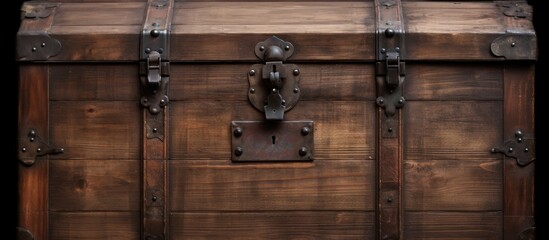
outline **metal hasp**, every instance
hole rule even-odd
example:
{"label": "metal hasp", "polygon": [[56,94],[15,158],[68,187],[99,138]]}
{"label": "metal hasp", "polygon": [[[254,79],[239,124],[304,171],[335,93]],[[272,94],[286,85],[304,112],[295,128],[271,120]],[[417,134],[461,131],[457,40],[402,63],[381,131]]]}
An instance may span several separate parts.
{"label": "metal hasp", "polygon": [[524,136],[524,134],[521,130],[517,130],[515,134],[515,138],[511,140],[506,141],[502,146],[492,148],[491,151],[493,153],[499,153],[503,154],[508,157],[516,159],[518,166],[526,166],[535,161],[535,139],[530,137]]}
{"label": "metal hasp", "polygon": [[266,120],[282,120],[284,117],[284,112],[289,110],[295,106],[299,99],[300,95],[299,80],[300,70],[296,65],[284,63],[293,53],[294,49],[293,45],[275,36],[273,36],[266,40],[255,45],[255,55],[266,63],[262,64],[255,64],[249,69],[248,74],[249,87],[248,96],[251,103],[258,110],[265,113]]}
{"label": "metal hasp", "polygon": [[295,161],[312,161],[314,158],[314,121],[232,121],[232,134],[232,161],[239,162],[270,161],[282,162]]}
{"label": "metal hasp", "polygon": [[37,157],[38,157],[50,154],[59,154],[64,153],[64,148],[52,147],[43,139],[39,135],[35,129],[30,129],[25,136],[20,137],[19,141],[19,145],[18,158],[21,162],[28,166],[29,166],[35,163]]}
{"label": "metal hasp", "polygon": [[19,31],[17,34],[16,58],[20,61],[43,61],[55,56],[61,52],[62,48],[61,42],[49,35],[49,28],[51,25],[51,19],[50,15],[54,12],[59,4],[55,3],[33,2],[26,2],[22,5],[21,12],[21,18],[34,22],[49,22],[48,26],[42,29],[38,29]]}

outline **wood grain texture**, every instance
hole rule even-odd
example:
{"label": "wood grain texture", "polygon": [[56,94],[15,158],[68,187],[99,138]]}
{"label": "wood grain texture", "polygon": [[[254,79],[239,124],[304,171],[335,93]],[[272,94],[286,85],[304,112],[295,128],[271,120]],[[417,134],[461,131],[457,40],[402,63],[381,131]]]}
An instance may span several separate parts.
{"label": "wood grain texture", "polygon": [[423,211],[428,210],[469,211],[501,211],[503,204],[503,190],[502,173],[503,165],[500,160],[484,161],[472,161],[440,160],[423,161],[405,161],[404,166],[404,204],[405,210]]}
{"label": "wood grain texture", "polygon": [[502,212],[406,212],[404,219],[405,219],[404,228],[406,239],[418,240],[429,239],[452,240],[477,239],[498,240],[502,239]]}
{"label": "wood grain texture", "polygon": [[262,212],[240,213],[176,213],[171,216],[171,239],[178,239],[371,239],[375,236],[374,225],[374,217],[372,212],[341,212],[325,211],[321,212],[301,211],[293,211],[289,212]]}
{"label": "wood grain texture", "polygon": [[407,101],[414,100],[503,100],[503,84],[502,69],[501,65],[486,63],[480,64],[476,63],[416,63],[412,62],[406,64],[406,79],[404,82],[404,96]]}
{"label": "wood grain texture", "polygon": [[113,161],[91,160],[80,161],[62,160],[54,160],[50,162],[49,183],[50,197],[49,211],[138,211],[140,204],[140,163],[136,160],[119,160]]}
{"label": "wood grain texture", "polygon": [[[248,101],[248,92],[249,86],[247,74],[252,64],[247,63],[239,64],[170,64],[170,100],[217,100],[222,101],[233,100]],[[372,65],[348,63],[334,64],[323,64],[297,63],[300,73],[300,86],[301,92],[300,101],[312,100],[329,101],[353,101],[368,100],[372,101],[376,99],[374,84],[374,70]]]}
{"label": "wood grain texture", "polygon": [[50,100],[95,100],[114,101],[118,100],[139,101],[140,98],[138,68],[137,64],[103,64],[105,63],[91,64],[88,63],[84,64],[55,64],[50,66],[50,74],[51,78],[50,87]]}
{"label": "wood grain texture", "polygon": [[[314,3],[300,2],[290,2],[282,4],[255,2],[246,3],[246,7],[242,7],[242,3],[228,2],[177,2],[174,14],[171,43],[171,58],[187,61],[210,61],[214,60],[227,61],[237,59],[241,61],[257,61],[253,49],[257,43],[266,39],[274,34],[293,44],[296,50],[291,58],[293,60],[328,60],[332,61],[373,60],[375,41],[373,33],[374,21],[372,3],[348,2],[318,2]],[[276,17],[264,17],[271,13],[276,13]]]}
{"label": "wood grain texture", "polygon": [[[56,61],[103,61],[118,62],[137,61],[139,58],[139,38],[140,26],[130,27],[126,26],[122,27],[89,27],[78,26],[73,28],[63,27],[53,27],[50,35],[54,38],[60,41],[63,47],[61,52],[48,60]],[[71,31],[78,28],[77,32]]]}
{"label": "wood grain texture", "polygon": [[[506,64],[504,72],[504,85],[505,89],[504,104],[504,131],[502,142],[515,138],[515,131],[520,130],[529,138],[535,138],[534,120],[535,109],[534,111],[535,73],[533,63]],[[518,166],[515,159],[509,158],[504,158],[504,229],[505,239],[516,239],[522,231],[535,226],[534,219],[534,196],[535,192],[534,185],[535,161],[528,166],[522,167]]]}
{"label": "wood grain texture", "polygon": [[170,188],[171,200],[170,204],[172,211],[252,211],[291,210],[346,210],[373,211],[375,199],[374,161],[315,161],[311,163],[235,164],[228,161],[221,161],[189,160],[187,161],[170,161]]}
{"label": "wood grain texture", "polygon": [[494,160],[498,157],[490,153],[491,148],[500,144],[502,136],[502,101],[462,101],[458,102],[442,101],[408,101],[404,109],[405,127],[405,140],[404,148],[405,160]]}
{"label": "wood grain texture", "polygon": [[[26,229],[32,233],[36,239],[47,239],[48,215],[47,216],[48,201],[48,185],[46,180],[48,175],[48,164],[47,157],[38,157],[32,166],[26,166],[19,162],[17,169],[18,189],[17,210],[17,227],[21,227]],[[19,72],[18,116],[18,136],[21,140],[26,139],[27,134],[30,129],[35,129],[38,134],[47,141],[49,138],[49,134],[47,121],[48,117],[48,87],[49,81],[47,72],[49,68],[45,65],[26,65],[20,65]],[[18,147],[20,152],[26,142],[20,142]]]}
{"label": "wood grain texture", "polygon": [[[242,120],[261,120],[265,118],[264,114],[258,111],[247,101],[198,101],[180,102],[172,101],[170,105],[170,121],[172,132],[168,148],[170,160],[195,160],[200,159],[223,160],[229,160],[231,156],[231,121]],[[375,108],[373,102],[343,101],[300,101],[292,110],[285,113],[285,120],[310,120],[315,121],[315,131],[314,135],[315,147],[314,156],[316,160],[367,160],[375,158],[375,119]]]}
{"label": "wood grain texture", "polygon": [[52,212],[50,215],[50,222],[51,220],[49,239],[64,240],[75,239],[98,240],[96,239],[129,240],[136,240],[140,239],[140,233],[139,220],[140,216],[139,212]]}
{"label": "wood grain texture", "polygon": [[51,101],[50,106],[51,140],[65,149],[65,153],[51,158],[54,159],[87,159],[104,160],[109,159],[113,160],[118,159],[127,160],[139,159],[140,155],[140,110],[139,102],[105,101]]}
{"label": "wood grain texture", "polygon": [[107,2],[103,3],[97,2],[90,3],[82,2],[61,3],[54,21],[54,26],[96,26],[119,25],[141,25],[143,21],[145,4],[137,2],[133,3],[126,2],[128,3]]}

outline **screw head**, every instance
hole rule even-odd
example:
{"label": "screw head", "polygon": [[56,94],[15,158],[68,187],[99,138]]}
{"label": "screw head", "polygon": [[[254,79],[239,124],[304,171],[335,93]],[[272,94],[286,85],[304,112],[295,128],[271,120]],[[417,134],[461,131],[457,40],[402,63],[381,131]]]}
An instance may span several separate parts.
{"label": "screw head", "polygon": [[243,153],[243,149],[241,147],[237,147],[234,151],[234,154],[237,156],[241,156]]}
{"label": "screw head", "polygon": [[249,75],[252,76],[254,76],[256,72],[253,68],[252,70],[249,71]]}
{"label": "screw head", "polygon": [[293,71],[293,75],[296,76],[300,74],[300,73],[299,69],[294,69]]}

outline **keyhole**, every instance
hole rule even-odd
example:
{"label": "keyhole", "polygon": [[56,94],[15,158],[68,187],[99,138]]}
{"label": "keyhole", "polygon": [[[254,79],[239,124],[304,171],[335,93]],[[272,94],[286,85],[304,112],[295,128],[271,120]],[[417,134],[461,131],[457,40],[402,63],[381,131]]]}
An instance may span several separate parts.
{"label": "keyhole", "polygon": [[276,140],[276,136],[273,135],[272,138],[272,144],[275,144]]}

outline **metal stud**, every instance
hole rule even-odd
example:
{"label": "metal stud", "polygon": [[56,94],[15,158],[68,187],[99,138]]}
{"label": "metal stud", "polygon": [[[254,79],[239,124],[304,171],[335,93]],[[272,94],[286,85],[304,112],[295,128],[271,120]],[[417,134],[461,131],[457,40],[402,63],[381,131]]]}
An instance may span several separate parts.
{"label": "metal stud", "polygon": [[390,28],[387,28],[385,31],[385,36],[389,38],[393,37],[395,33],[394,29]]}
{"label": "metal stud", "polygon": [[385,48],[381,48],[381,53],[386,53],[386,49]]}
{"label": "metal stud", "polygon": [[515,41],[514,43],[513,41],[511,44],[511,47],[515,47],[516,45]]}
{"label": "metal stud", "polygon": [[300,73],[299,69],[294,69],[293,71],[293,75],[296,76],[300,74]]}
{"label": "metal stud", "polygon": [[294,88],[293,92],[296,93],[300,92],[299,91],[299,88]]}
{"label": "metal stud", "polygon": [[277,89],[275,88],[274,88],[271,90],[272,94],[276,94],[277,93]]}
{"label": "metal stud", "polygon": [[265,46],[260,46],[259,50],[262,51],[266,50],[265,49]]}
{"label": "metal stud", "polygon": [[253,68],[252,70],[249,71],[249,75],[252,76],[254,76],[256,72]]}
{"label": "metal stud", "polygon": [[159,48],[158,51],[161,55],[162,54],[164,50],[163,48]]}
{"label": "metal stud", "polygon": [[38,149],[35,151],[40,152],[43,150],[41,148],[36,148]]}
{"label": "metal stud", "polygon": [[157,196],[153,195],[152,197],[152,201],[157,201]]}
{"label": "metal stud", "polygon": [[44,43],[43,41],[41,44],[41,47],[45,47],[46,45],[45,41]]}
{"label": "metal stud", "polygon": [[252,94],[256,93],[255,92],[255,89],[254,88],[250,88],[249,92]]}
{"label": "metal stud", "polygon": [[290,46],[288,45],[287,44],[284,48],[286,51],[290,50]]}
{"label": "metal stud", "polygon": [[155,133],[159,130],[156,128],[154,128],[152,129],[153,133]]}
{"label": "metal stud", "polygon": [[34,139],[36,138],[32,137],[28,139],[31,141],[29,142],[34,142],[36,140]]}
{"label": "metal stud", "polygon": [[299,150],[299,155],[303,157],[304,156],[306,155],[308,150],[307,149],[306,147],[301,147]]}
{"label": "metal stud", "polygon": [[24,146],[21,150],[22,152],[26,152],[27,150]]}
{"label": "metal stud", "polygon": [[157,37],[160,36],[160,31],[158,29],[154,29],[150,31],[150,35],[153,37]]}
{"label": "metal stud", "polygon": [[529,152],[529,148],[527,146],[524,150],[524,152]]}
{"label": "metal stud", "polygon": [[301,134],[304,136],[306,136],[310,133],[310,129],[307,127],[303,127],[301,130]]}
{"label": "metal stud", "polygon": [[388,132],[393,132],[393,128],[388,128]]}
{"label": "metal stud", "polygon": [[37,51],[37,49],[38,48],[34,47],[30,50],[33,52]]}
{"label": "metal stud", "polygon": [[239,127],[237,128],[233,131],[233,133],[235,137],[240,137],[242,134],[242,129]]}
{"label": "metal stud", "polygon": [[514,150],[511,146],[508,150],[511,154]]}
{"label": "metal stud", "polygon": [[522,141],[523,143],[523,138],[519,137],[518,139],[517,137],[517,142],[521,143]]}
{"label": "metal stud", "polygon": [[517,130],[515,133],[515,135],[517,138],[522,137],[523,134],[521,130]]}
{"label": "metal stud", "polygon": [[395,51],[398,52],[400,52],[400,48],[399,47],[395,47]]}
{"label": "metal stud", "polygon": [[241,156],[243,153],[243,149],[241,147],[237,147],[234,152],[235,155],[237,156]]}
{"label": "metal stud", "polygon": [[388,203],[392,203],[393,202],[393,198],[392,197],[388,197],[387,200]]}
{"label": "metal stud", "polygon": [[145,50],[145,54],[146,52],[147,54],[151,53],[151,49],[150,48],[146,48]]}

